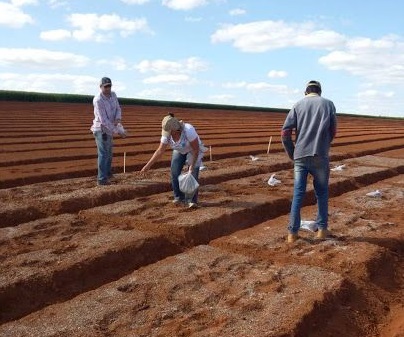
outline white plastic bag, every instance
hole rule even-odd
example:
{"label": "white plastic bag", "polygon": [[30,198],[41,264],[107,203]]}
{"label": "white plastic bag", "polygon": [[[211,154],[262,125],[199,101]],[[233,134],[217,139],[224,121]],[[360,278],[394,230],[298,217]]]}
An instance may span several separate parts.
{"label": "white plastic bag", "polygon": [[382,196],[382,195],[381,191],[377,190],[370,192],[365,195],[367,196],[377,198],[383,197]]}
{"label": "white plastic bag", "polygon": [[315,232],[318,230],[318,224],[317,226],[316,221],[305,220],[301,220],[301,229],[305,229],[310,231]]}
{"label": "white plastic bag", "polygon": [[281,182],[281,181],[276,178],[275,179],[275,174],[272,174],[268,181],[268,185],[272,186],[276,186],[282,183]]}
{"label": "white plastic bag", "polygon": [[331,171],[341,171],[345,168],[345,164],[341,164],[343,165],[339,165],[331,169]]}
{"label": "white plastic bag", "polygon": [[116,126],[115,130],[116,132],[117,133],[123,138],[127,137],[126,136],[126,131],[121,123],[118,123]]}
{"label": "white plastic bag", "polygon": [[179,187],[182,192],[188,196],[190,196],[194,194],[198,188],[199,187],[199,183],[197,181],[191,173],[192,172],[188,172],[180,175],[178,179],[179,181]]}

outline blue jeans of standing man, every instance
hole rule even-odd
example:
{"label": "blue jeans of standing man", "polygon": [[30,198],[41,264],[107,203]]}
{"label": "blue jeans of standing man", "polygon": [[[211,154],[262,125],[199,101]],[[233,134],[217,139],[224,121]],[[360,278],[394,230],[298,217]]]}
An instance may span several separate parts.
{"label": "blue jeans of standing man", "polygon": [[313,183],[318,209],[316,221],[318,228],[326,230],[328,226],[328,219],[329,175],[329,158],[327,158],[316,156],[308,156],[310,157],[299,158],[294,161],[294,188],[293,199],[291,207],[290,220],[288,228],[289,232],[293,234],[296,234],[300,228],[301,216],[300,211],[306,191],[307,179],[309,172],[313,177]]}
{"label": "blue jeans of standing man", "polygon": [[[182,154],[178,151],[174,150],[172,154],[171,167],[171,181],[174,197],[174,199],[195,203],[197,203],[198,197],[198,190],[196,191],[191,200],[185,200],[185,196],[183,192],[180,191],[178,178],[182,172],[182,170],[186,162],[187,154]],[[192,174],[197,181],[199,177],[199,166],[196,166],[192,172]]]}
{"label": "blue jeans of standing man", "polygon": [[98,175],[97,179],[99,184],[105,184],[112,175],[112,168],[113,146],[113,137],[100,131],[94,132],[95,141],[97,146],[98,162]]}

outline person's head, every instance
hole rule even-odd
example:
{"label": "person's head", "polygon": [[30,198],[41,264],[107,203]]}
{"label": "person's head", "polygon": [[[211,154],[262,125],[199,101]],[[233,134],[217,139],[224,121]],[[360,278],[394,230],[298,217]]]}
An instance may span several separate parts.
{"label": "person's head", "polygon": [[109,95],[111,92],[112,83],[111,79],[107,77],[103,77],[100,81],[100,88],[103,94]]}
{"label": "person's head", "polygon": [[309,81],[306,86],[305,95],[311,94],[312,93],[317,94],[321,96],[322,91],[320,82],[313,80],[311,81]]}
{"label": "person's head", "polygon": [[172,135],[174,133],[181,133],[182,129],[182,124],[176,117],[175,118],[173,113],[170,113],[162,119],[162,136],[168,137]]}

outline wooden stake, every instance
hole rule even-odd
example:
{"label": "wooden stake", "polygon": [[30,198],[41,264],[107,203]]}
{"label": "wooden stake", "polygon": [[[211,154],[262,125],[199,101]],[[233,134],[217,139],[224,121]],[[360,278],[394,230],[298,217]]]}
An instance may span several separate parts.
{"label": "wooden stake", "polygon": [[123,167],[123,173],[126,173],[126,152],[124,152],[124,156]]}
{"label": "wooden stake", "polygon": [[270,136],[270,137],[267,150],[267,155],[269,155],[270,148],[272,139],[272,136]]}
{"label": "wooden stake", "polygon": [[212,161],[212,146],[209,147],[210,155],[210,161]]}

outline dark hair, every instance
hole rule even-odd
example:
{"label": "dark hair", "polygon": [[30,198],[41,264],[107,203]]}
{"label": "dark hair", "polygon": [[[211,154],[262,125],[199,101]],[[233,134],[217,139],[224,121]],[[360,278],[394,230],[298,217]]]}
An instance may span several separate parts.
{"label": "dark hair", "polygon": [[167,114],[172,117],[174,117],[174,113],[170,112]]}
{"label": "dark hair", "polygon": [[306,89],[305,94],[315,93],[319,95],[321,95],[322,91],[321,88],[316,85],[309,85]]}

